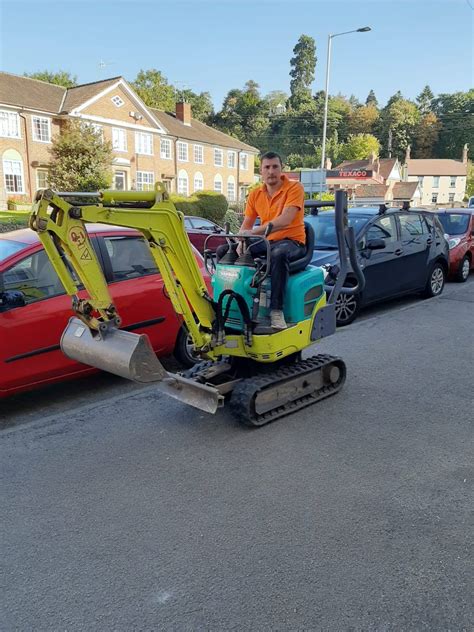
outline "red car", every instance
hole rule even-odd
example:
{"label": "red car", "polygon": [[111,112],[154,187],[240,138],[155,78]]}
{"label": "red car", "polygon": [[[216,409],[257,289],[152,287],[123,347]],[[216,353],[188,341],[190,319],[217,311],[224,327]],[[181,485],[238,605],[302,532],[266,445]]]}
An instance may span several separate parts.
{"label": "red car", "polygon": [[437,215],[447,236],[449,247],[449,276],[460,282],[465,282],[469,275],[471,269],[474,269],[474,213],[469,209],[452,209],[441,211],[437,211]]}
{"label": "red car", "polygon": [[200,253],[204,255],[204,247],[207,237],[212,234],[221,233],[223,237],[214,237],[208,241],[208,248],[215,252],[218,246],[226,243],[226,240],[224,236],[225,232],[223,228],[211,221],[200,217],[192,216],[185,216],[185,228],[191,242]]}
{"label": "red car", "polygon": [[[52,383],[90,374],[96,370],[69,359],[61,352],[59,344],[61,335],[72,313],[71,299],[65,292],[35,232],[24,229],[0,234],[0,398]],[[123,320],[123,328],[129,331],[147,334],[158,356],[173,354],[187,368],[195,363],[189,335],[175,313],[165,290],[164,284],[142,236],[131,229],[92,224],[87,227],[92,243],[101,264],[114,301]],[[200,255],[194,252],[202,273],[210,290],[210,279]]]}

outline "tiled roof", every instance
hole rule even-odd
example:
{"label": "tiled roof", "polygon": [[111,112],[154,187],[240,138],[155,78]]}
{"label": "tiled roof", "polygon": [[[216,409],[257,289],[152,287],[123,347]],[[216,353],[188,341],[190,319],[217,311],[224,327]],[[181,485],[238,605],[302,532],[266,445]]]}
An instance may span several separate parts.
{"label": "tiled roof", "polygon": [[396,182],[393,187],[393,200],[411,200],[417,188],[418,184],[415,180],[415,182]]}
{"label": "tiled roof", "polygon": [[460,161],[449,159],[410,159],[406,161],[407,167],[407,175],[412,176],[467,176],[467,164],[465,164]]}
{"label": "tiled roof", "polygon": [[224,133],[214,129],[195,119],[191,119],[191,125],[186,125],[177,119],[174,114],[161,111],[154,108],[148,108],[151,112],[168,131],[170,135],[186,140],[202,142],[209,144],[243,150],[258,153],[258,149],[252,146],[246,144]]}
{"label": "tiled roof", "polygon": [[0,72],[0,103],[9,105],[29,108],[50,113],[58,113],[66,90],[64,87],[51,84],[38,80],[10,74],[11,73]]}
{"label": "tiled roof", "polygon": [[379,184],[364,184],[358,186],[355,190],[355,198],[380,198],[384,199],[389,185]]}
{"label": "tiled roof", "polygon": [[99,94],[111,85],[119,81],[121,76],[112,78],[91,83],[81,85],[67,90],[67,94],[62,108],[62,112],[67,113],[86,102],[93,97]]}
{"label": "tiled roof", "polygon": [[[352,160],[344,161],[334,169],[352,170],[363,169],[376,170],[377,166],[377,160],[374,164],[370,159],[363,160]],[[386,180],[390,174],[397,161],[397,158],[386,158],[384,159],[379,159],[378,173]]]}
{"label": "tiled roof", "polygon": [[380,176],[381,174],[385,181],[389,176],[391,172],[397,161],[397,159],[395,158],[389,158],[385,159],[380,159],[379,161],[380,165],[379,170]]}

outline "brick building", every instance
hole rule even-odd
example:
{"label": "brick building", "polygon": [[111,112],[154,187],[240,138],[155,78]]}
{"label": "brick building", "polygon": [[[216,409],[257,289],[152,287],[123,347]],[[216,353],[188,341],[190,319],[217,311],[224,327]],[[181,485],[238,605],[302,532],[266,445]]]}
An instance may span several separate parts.
{"label": "brick building", "polygon": [[66,120],[77,119],[94,126],[113,145],[112,188],[145,190],[153,187],[154,181],[163,181],[170,191],[188,195],[203,189],[222,192],[230,201],[243,198],[247,189],[254,181],[254,159],[258,150],[208,126],[192,118],[191,108],[188,103],[177,103],[175,113],[166,113],[146,106],[126,81],[121,76],[68,89],[25,77],[0,72],[0,203],[11,197],[31,200],[36,190],[47,186],[48,168],[52,138],[60,132]]}

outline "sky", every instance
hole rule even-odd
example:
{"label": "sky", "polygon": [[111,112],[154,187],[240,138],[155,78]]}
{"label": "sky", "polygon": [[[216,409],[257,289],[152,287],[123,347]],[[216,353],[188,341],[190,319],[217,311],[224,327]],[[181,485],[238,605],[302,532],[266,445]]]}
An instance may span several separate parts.
{"label": "sky", "polygon": [[363,102],[372,88],[381,106],[399,89],[406,98],[414,99],[428,83],[435,94],[467,90],[474,87],[473,38],[474,0],[248,0],[0,0],[0,69],[15,74],[64,70],[76,75],[80,84],[120,75],[132,82],[140,69],[156,68],[175,86],[210,92],[216,111],[220,109],[228,90],[243,87],[250,78],[259,84],[262,96],[274,90],[290,91],[290,60],[299,37],[304,34],[315,38],[317,61],[313,91],[324,90],[328,35],[368,26],[373,29],[367,33],[353,33],[332,39],[329,94],[354,95]]}

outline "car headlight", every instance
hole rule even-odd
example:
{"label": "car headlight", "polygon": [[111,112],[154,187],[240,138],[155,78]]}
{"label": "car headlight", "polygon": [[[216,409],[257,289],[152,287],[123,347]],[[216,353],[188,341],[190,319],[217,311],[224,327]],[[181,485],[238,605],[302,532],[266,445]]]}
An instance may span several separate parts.
{"label": "car headlight", "polygon": [[449,249],[452,249],[456,247],[461,242],[461,238],[450,238],[448,241]]}

